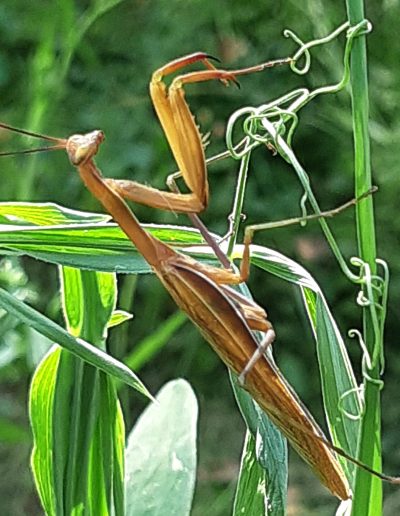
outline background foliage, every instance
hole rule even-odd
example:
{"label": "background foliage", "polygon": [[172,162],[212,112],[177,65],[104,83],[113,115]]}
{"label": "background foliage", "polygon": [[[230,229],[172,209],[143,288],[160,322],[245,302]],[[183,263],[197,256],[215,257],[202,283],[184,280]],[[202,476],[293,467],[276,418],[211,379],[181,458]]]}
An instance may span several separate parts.
{"label": "background foliage", "polygon": [[[152,72],[170,59],[200,49],[218,57],[231,69],[287,55],[293,47],[280,33],[288,26],[308,40],[328,33],[345,19],[344,4],[314,1],[307,7],[299,7],[296,2],[270,3],[252,0],[245,9],[242,2],[157,1],[35,2],[4,0],[0,7],[0,121],[61,137],[101,127],[108,137],[97,162],[107,176],[130,178],[162,188],[166,175],[176,168],[148,97],[148,82]],[[399,12],[397,3],[390,0],[370,7],[366,14],[376,28],[368,38],[371,105],[371,133],[375,182],[381,188],[376,198],[379,255],[389,261],[392,275],[386,343],[387,363],[383,405],[385,470],[395,472],[400,470],[400,452],[396,450],[399,396],[396,381],[400,368],[395,344],[398,333],[399,276],[398,237],[400,225],[395,216],[399,195],[397,175],[399,127],[393,107],[399,105],[398,72],[399,45],[395,25]],[[231,501],[244,428],[232,397],[225,369],[191,324],[184,324],[168,341],[161,354],[141,363],[143,380],[154,392],[169,379],[183,375],[191,382],[200,400],[200,462],[194,514],[225,514]],[[0,380],[1,495],[3,514],[41,513],[32,486],[28,464],[30,445],[26,401],[27,385],[44,345],[41,337],[18,324],[1,331]],[[323,207],[333,207],[352,196],[352,144],[348,94],[321,98],[303,111],[293,147],[307,170]],[[278,334],[275,353],[281,367],[320,422],[321,418],[320,391],[312,338],[296,295],[288,285],[259,272],[252,274],[250,284],[257,301],[266,307]],[[100,208],[82,186],[63,153],[1,161],[1,200],[53,201],[71,208],[95,211]],[[343,332],[360,324],[360,313],[354,303],[355,289],[340,273],[315,224],[304,229],[288,228],[257,236],[257,240],[302,262],[322,285]],[[208,156],[224,149],[224,126],[229,115],[244,104],[256,105],[288,90],[288,77],[283,68],[241,79],[241,91],[217,83],[190,86],[187,97],[204,134],[211,131]],[[120,307],[134,312],[134,321],[112,331],[112,353],[122,358],[177,310],[154,277],[120,278]],[[290,170],[280,160],[271,167],[272,155],[260,148],[253,158],[245,208],[248,222],[285,218],[297,214],[301,192]],[[56,270],[39,262],[25,259],[1,262],[0,282],[21,294],[47,316],[60,320]],[[210,167],[211,203],[202,220],[215,232],[225,233],[233,190],[236,162],[226,161]],[[316,514],[327,514],[329,499],[308,471],[292,453],[291,506],[297,515],[310,502]],[[342,40],[317,51],[310,74],[304,79],[291,76],[290,88],[307,83],[310,87],[337,80],[341,71]],[[331,222],[347,257],[355,254],[353,222],[350,211]],[[137,206],[136,211],[141,221],[186,223],[186,219]],[[128,430],[143,407],[141,398],[122,392]],[[386,500],[388,514],[400,505],[399,491],[391,491]],[[25,146],[1,132],[0,141],[2,150]],[[361,353],[354,341],[348,341],[352,357],[357,363]],[[17,341],[13,357],[8,353],[5,338]],[[315,498],[310,501],[310,482]]]}

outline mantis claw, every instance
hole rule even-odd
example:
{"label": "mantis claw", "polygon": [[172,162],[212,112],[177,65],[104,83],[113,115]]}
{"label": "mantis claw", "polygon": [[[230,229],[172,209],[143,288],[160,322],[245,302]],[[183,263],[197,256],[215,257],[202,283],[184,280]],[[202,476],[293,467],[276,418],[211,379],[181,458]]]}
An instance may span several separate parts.
{"label": "mantis claw", "polygon": [[238,89],[241,89],[241,85],[239,81],[235,78],[234,78],[232,79],[231,79],[234,84],[235,84]]}
{"label": "mantis claw", "polygon": [[218,58],[209,54],[205,54],[205,58],[208,59],[214,60],[215,61],[219,63],[221,63],[221,60]]}

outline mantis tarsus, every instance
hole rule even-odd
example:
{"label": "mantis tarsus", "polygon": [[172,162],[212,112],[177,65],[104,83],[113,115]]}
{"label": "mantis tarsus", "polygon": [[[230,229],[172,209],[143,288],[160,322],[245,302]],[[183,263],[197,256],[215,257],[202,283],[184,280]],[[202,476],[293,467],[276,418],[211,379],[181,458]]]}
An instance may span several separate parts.
{"label": "mantis tarsus", "polygon": [[[246,241],[240,272],[206,265],[176,251],[145,231],[125,202],[124,198],[147,204],[154,207],[195,214],[207,205],[208,191],[205,160],[201,137],[185,99],[182,84],[213,79],[232,81],[238,75],[264,69],[269,64],[230,72],[216,70],[207,60],[207,54],[199,53],[174,61],[154,72],[150,88],[152,99],[176,160],[191,193],[185,194],[162,192],[136,183],[103,178],[93,159],[105,137],[102,131],[94,131],[85,135],[75,135],[67,139],[54,138],[25,131],[20,132],[52,141],[56,149],[65,148],[72,164],[78,171],[85,185],[111,215],[152,268],[178,305],[190,318],[224,362],[239,376],[246,370],[245,385],[248,391],[288,439],[304,460],[311,466],[322,482],[334,495],[344,500],[350,498],[351,492],[346,478],[329,442],[274,363],[265,355],[253,362],[251,368],[246,368],[251,358],[257,355],[259,344],[250,330],[265,331],[263,349],[273,342],[275,334],[264,310],[228,287],[246,280],[248,275],[250,241]],[[186,74],[175,79],[167,92],[161,77],[197,60],[205,62],[208,70]],[[0,124],[4,128],[16,130],[5,124]]]}

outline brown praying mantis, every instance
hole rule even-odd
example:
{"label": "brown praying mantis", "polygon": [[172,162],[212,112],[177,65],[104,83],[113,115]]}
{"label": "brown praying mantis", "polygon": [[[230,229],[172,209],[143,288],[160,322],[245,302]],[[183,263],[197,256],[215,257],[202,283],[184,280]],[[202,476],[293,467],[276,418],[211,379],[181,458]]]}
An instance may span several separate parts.
{"label": "brown praying mantis", "polygon": [[[51,149],[66,149],[70,161],[77,169],[84,184],[110,214],[151,267],[179,307],[185,312],[228,367],[238,375],[247,390],[287,438],[300,455],[311,467],[326,487],[341,500],[351,498],[350,486],[333,451],[339,451],[330,443],[274,363],[264,352],[275,338],[275,333],[262,308],[229,287],[247,281],[250,264],[250,239],[245,240],[240,272],[204,264],[178,252],[150,234],[142,227],[124,199],[130,200],[158,208],[193,214],[197,213],[206,207],[208,200],[208,187],[205,158],[201,136],[184,97],[183,84],[216,79],[226,82],[234,81],[237,76],[261,70],[277,62],[267,63],[259,66],[232,71],[218,70],[211,65],[206,54],[197,53],[173,61],[155,72],[150,83],[151,98],[173,153],[190,193],[163,192],[134,182],[104,178],[93,161],[104,138],[103,131],[94,131],[85,135],[74,135],[67,139],[55,138],[17,129],[5,124],[0,124],[4,128],[52,141]],[[203,62],[208,70],[186,73],[175,78],[167,90],[162,78],[197,60]],[[263,331],[265,335],[262,344],[258,343],[251,330]],[[291,60],[279,60],[279,64]]]}

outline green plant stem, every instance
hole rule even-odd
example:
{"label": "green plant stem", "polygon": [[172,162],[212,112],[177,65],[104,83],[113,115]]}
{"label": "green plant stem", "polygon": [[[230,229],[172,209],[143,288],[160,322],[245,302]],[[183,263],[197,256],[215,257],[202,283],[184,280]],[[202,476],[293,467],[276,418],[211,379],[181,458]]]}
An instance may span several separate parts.
{"label": "green plant stem", "polygon": [[227,255],[231,257],[234,248],[237,240],[238,231],[242,215],[243,206],[249,165],[251,152],[247,152],[241,159],[236,189],[232,211],[229,217],[230,221],[229,234],[230,232]]}
{"label": "green plant stem", "polygon": [[[294,153],[282,137],[277,134],[272,122],[265,121],[264,123],[266,127],[268,127],[269,134],[273,135],[275,141],[276,141],[278,150],[280,154],[294,169],[300,181],[303,188],[307,195],[307,198],[315,214],[320,214],[321,211],[315,196],[312,190],[308,176],[306,172],[297,159]],[[344,258],[329,226],[327,222],[324,218],[319,219],[319,223],[330,246],[344,274],[352,281],[357,282],[359,278],[349,268]],[[260,224],[259,229],[263,229],[264,225]],[[257,226],[253,226],[253,231],[257,230]],[[362,192],[363,196],[367,190],[366,190]]]}
{"label": "green plant stem", "polygon": [[[50,117],[50,113],[55,111],[64,94],[65,81],[70,69],[71,63],[80,44],[86,34],[99,17],[100,17],[124,0],[107,0],[100,2],[95,2],[80,16],[74,0],[67,0],[63,2],[57,2],[43,10],[42,36],[30,65],[29,75],[30,93],[29,110],[25,120],[26,127],[35,132],[40,132]],[[19,183],[17,189],[17,197],[22,200],[32,199],[33,186],[36,178],[37,162],[35,155],[31,160],[23,178]]]}
{"label": "green plant stem", "polygon": [[[370,158],[370,147],[368,131],[368,119],[369,111],[366,50],[366,37],[361,37],[356,39],[351,57],[351,78],[355,163],[355,196],[370,188],[372,184]],[[379,380],[380,374],[380,365],[377,361],[368,372],[370,380],[364,376],[365,400],[365,408],[360,427],[358,459],[377,470],[381,469],[380,403],[380,388],[378,383],[372,380]],[[382,513],[382,489],[380,481],[359,468],[356,472],[352,516],[377,516]],[[369,265],[372,274],[376,274],[376,245],[373,209],[373,196],[365,199],[356,206],[356,219],[359,256]],[[370,356],[374,356],[375,339],[373,324],[370,311],[366,308],[363,312],[363,338]],[[347,0],[347,7],[350,24],[355,24],[364,18],[364,9],[362,0]]]}

